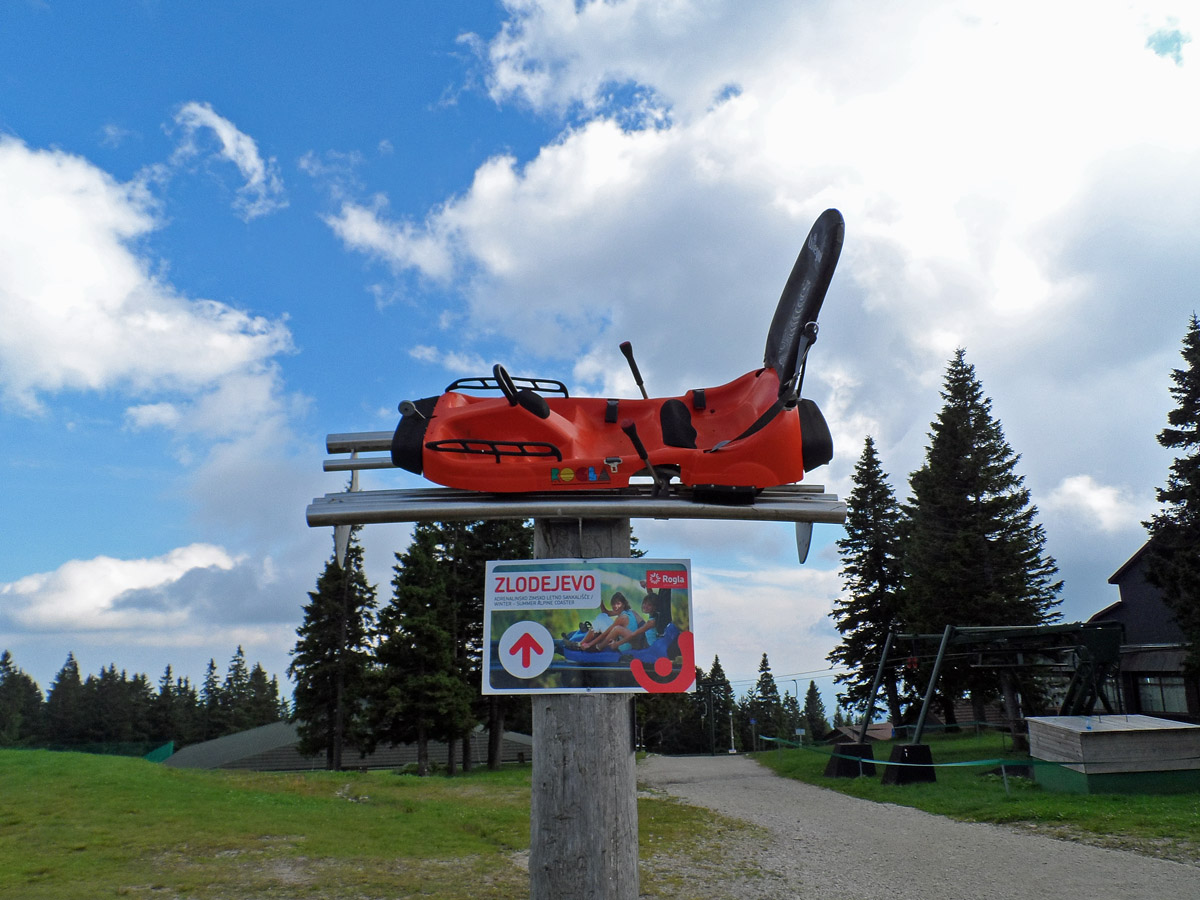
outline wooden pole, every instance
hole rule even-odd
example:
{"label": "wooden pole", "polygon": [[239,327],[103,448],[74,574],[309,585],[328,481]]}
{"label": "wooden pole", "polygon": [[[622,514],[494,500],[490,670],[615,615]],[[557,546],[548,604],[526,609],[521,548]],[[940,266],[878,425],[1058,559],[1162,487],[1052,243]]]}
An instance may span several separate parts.
{"label": "wooden pole", "polygon": [[[636,900],[639,894],[637,812],[631,713],[632,698],[626,694],[533,694],[533,738],[530,881],[532,900]],[[629,519],[539,519],[535,521],[535,558],[585,558],[628,557],[630,553]]]}

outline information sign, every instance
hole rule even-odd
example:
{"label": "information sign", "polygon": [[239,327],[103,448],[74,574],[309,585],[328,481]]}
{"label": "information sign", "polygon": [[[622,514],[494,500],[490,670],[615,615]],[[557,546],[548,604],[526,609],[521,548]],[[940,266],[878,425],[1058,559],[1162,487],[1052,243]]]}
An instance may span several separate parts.
{"label": "information sign", "polygon": [[624,692],[628,693],[686,692],[694,689],[695,667],[692,621],[690,560],[624,559],[568,559],[488,562],[486,572],[483,694]]}

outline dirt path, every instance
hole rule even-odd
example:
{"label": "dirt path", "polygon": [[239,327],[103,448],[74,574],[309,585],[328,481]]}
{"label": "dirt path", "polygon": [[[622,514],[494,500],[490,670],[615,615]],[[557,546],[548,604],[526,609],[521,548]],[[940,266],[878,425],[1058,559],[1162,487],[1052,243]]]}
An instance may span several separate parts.
{"label": "dirt path", "polygon": [[645,787],[762,827],[732,847],[714,847],[713,867],[696,878],[701,883],[692,896],[753,900],[800,897],[835,897],[850,900],[1078,900],[1191,900],[1200,897],[1200,868],[1119,851],[1062,841],[992,825],[957,822],[909,808],[860,800],[777,776],[745,756],[717,757],[649,757],[638,766],[638,781]]}

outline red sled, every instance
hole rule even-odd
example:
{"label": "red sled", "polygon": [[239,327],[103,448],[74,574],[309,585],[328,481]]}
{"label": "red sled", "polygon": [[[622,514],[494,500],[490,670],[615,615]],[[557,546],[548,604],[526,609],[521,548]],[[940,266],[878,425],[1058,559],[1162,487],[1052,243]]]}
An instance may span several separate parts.
{"label": "red sled", "polygon": [[628,487],[631,478],[650,477],[658,494],[668,493],[672,479],[690,490],[693,500],[708,502],[751,502],[760,489],[799,482],[805,473],[832,460],[831,431],[814,401],[799,398],[809,348],[817,340],[817,318],[839,257],[844,237],[844,220],[838,211],[830,208],[816,220],[786,282],[768,333],[763,366],[721,386],[691,390],[679,397],[648,398],[628,341],[621,345],[642,395],[642,399],[571,398],[563,382],[551,379],[510,376],[501,364],[494,367],[492,376],[456,380],[439,396],[400,403],[401,419],[392,440],[393,464],[448,487],[495,493],[612,490]]}

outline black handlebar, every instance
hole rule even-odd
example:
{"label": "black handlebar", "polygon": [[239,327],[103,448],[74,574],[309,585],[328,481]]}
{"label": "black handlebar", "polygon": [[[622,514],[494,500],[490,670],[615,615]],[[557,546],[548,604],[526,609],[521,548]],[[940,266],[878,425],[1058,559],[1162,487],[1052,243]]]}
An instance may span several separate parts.
{"label": "black handlebar", "polygon": [[627,360],[635,380],[636,384],[642,395],[643,399],[648,399],[648,395],[643,383],[642,377],[634,357],[631,342],[625,341],[619,345],[620,350]]}

